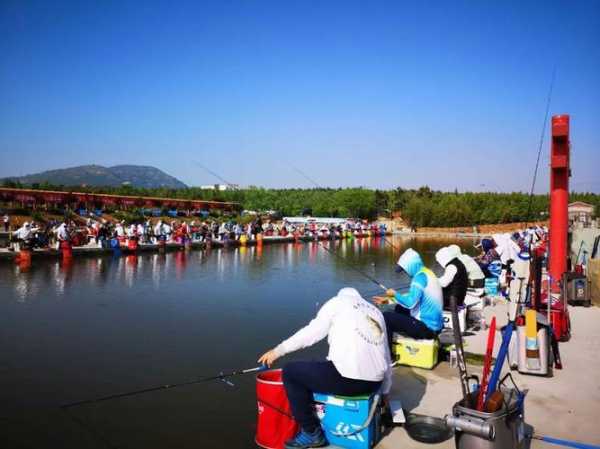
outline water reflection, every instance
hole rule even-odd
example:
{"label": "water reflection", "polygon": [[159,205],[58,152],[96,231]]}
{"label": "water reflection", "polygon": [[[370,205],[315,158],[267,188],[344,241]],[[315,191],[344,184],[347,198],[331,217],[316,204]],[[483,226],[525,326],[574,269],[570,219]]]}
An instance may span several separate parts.
{"label": "water reflection", "polygon": [[[215,248],[205,251],[146,253],[128,256],[74,257],[69,262],[35,259],[27,272],[12,263],[0,263],[0,316],[4,318],[0,331],[0,349],[4,371],[0,399],[7,417],[41,404],[45,406],[111,393],[184,380],[190,377],[252,366],[260,352],[312,319],[318,307],[344,285],[353,285],[366,295],[378,293],[377,287],[349,265],[393,287],[406,281],[393,270],[400,251],[410,246],[421,252],[427,264],[434,269],[433,253],[447,241],[393,239],[398,251],[378,238],[348,241],[271,245],[261,247]],[[236,449],[252,447],[255,408],[253,379],[249,378],[232,389],[222,385],[206,385],[175,392],[137,397],[91,407],[86,412],[91,424],[110,440],[127,449],[221,447]],[[31,431],[31,423],[50,423],[50,416],[33,416],[21,423],[11,423],[10,428],[30,437],[31,447],[48,447],[47,441],[56,441],[55,447],[95,447],[77,440],[82,431],[67,419]],[[319,347],[298,357],[323,357],[324,347]],[[324,250],[321,245],[336,253],[337,257]],[[464,241],[463,248],[468,248],[472,242]]]}
{"label": "water reflection", "polygon": [[[31,267],[27,269],[6,263],[0,264],[1,289],[12,289],[14,298],[19,302],[25,302],[30,298],[42,297],[60,299],[70,287],[82,291],[102,288],[109,284],[130,290],[149,281],[154,290],[158,290],[172,283],[186,280],[191,266],[194,275],[210,273],[210,278],[225,282],[243,273],[255,278],[273,270],[295,271],[304,262],[311,266],[321,266],[324,272],[336,272],[330,275],[346,278],[349,264],[370,274],[389,279],[394,264],[401,251],[410,246],[422,253],[424,260],[432,268],[439,271],[432,257],[437,247],[447,244],[447,240],[404,239],[394,238],[394,248],[383,239],[372,238],[329,242],[331,241],[228,248],[215,248],[204,251],[181,251],[165,253],[142,253],[138,255],[90,257],[84,257],[61,260],[45,260],[35,259]],[[471,241],[462,241],[463,250],[472,252]],[[321,245],[339,255],[339,259],[324,251]],[[264,260],[264,252],[268,253],[268,258]]]}

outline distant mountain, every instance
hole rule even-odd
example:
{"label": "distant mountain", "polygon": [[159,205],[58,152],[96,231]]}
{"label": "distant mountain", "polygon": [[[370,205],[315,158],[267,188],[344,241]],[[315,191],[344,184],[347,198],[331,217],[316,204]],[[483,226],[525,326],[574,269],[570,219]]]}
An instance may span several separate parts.
{"label": "distant mountain", "polygon": [[98,165],[85,165],[69,168],[52,170],[20,177],[14,177],[4,178],[27,184],[47,182],[51,184],[69,186],[79,186],[83,185],[94,186],[120,186],[124,184],[128,184],[134,187],[151,188],[165,187],[170,188],[186,188],[186,184],[156,168],[148,166],[126,165],[121,165],[110,167],[106,167]]}

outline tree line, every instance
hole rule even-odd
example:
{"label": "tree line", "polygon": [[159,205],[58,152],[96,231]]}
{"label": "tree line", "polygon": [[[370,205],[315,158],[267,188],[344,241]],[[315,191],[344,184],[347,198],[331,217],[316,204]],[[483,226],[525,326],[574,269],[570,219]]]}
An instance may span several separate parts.
{"label": "tree line", "polygon": [[[547,218],[549,203],[549,195],[529,195],[521,192],[505,193],[483,192],[445,192],[432,190],[428,186],[412,189],[377,190],[360,187],[351,188],[271,189],[252,186],[248,188],[222,191],[201,189],[197,187],[181,189],[159,188],[138,188],[127,185],[112,187],[81,186],[73,187],[52,185],[45,183],[24,186],[13,181],[4,181],[6,187],[23,187],[35,189],[115,194],[120,195],[164,197],[170,198],[238,202],[243,209],[260,212],[275,211],[284,216],[311,215],[315,216],[348,217],[373,219],[379,216],[390,216],[398,214],[409,224],[416,227],[450,227],[532,221]],[[570,201],[583,201],[594,205],[596,217],[600,210],[600,195],[589,193],[579,193],[571,192]]]}

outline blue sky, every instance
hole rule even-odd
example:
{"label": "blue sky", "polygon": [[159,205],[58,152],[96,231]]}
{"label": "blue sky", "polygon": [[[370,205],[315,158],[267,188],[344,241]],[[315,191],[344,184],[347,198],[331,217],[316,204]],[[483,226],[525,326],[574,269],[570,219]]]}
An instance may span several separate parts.
{"label": "blue sky", "polygon": [[[482,190],[529,190],[552,71],[558,71],[550,112],[571,114],[573,189],[600,192],[600,1],[529,2],[400,2],[302,1],[130,2],[122,1],[80,2],[3,0],[0,5],[0,177],[91,163],[110,165],[129,163],[157,166],[193,186],[217,181],[192,161],[199,161],[233,183],[268,186],[312,186],[292,165],[326,186],[415,187],[427,184],[437,189]],[[547,132],[536,191],[548,191],[548,141]]]}

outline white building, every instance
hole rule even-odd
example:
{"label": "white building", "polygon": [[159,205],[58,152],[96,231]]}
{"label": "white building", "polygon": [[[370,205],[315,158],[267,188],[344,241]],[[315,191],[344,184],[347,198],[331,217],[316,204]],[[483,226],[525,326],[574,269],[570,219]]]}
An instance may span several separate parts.
{"label": "white building", "polygon": [[585,227],[589,227],[592,223],[592,219],[594,211],[594,206],[590,204],[580,201],[576,201],[568,204],[568,210],[569,224],[572,225],[576,223],[581,223]]}
{"label": "white building", "polygon": [[235,184],[212,184],[210,185],[202,185],[201,184],[200,189],[207,190],[216,190],[221,191],[234,190],[239,189],[239,185]]}

